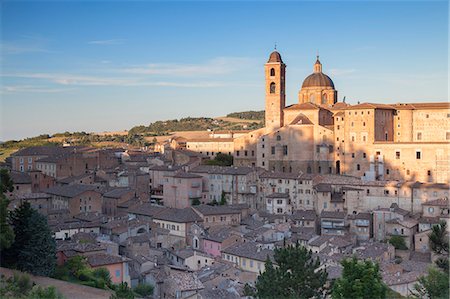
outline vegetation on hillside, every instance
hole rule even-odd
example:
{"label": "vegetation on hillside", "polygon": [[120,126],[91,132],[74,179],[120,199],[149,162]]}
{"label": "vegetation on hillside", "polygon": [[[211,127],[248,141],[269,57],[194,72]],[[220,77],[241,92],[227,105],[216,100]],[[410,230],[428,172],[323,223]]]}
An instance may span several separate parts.
{"label": "vegetation on hillside", "polygon": [[236,118],[248,120],[264,120],[265,116],[265,112],[264,110],[262,111],[252,111],[236,112],[227,114],[227,117],[231,117]]}
{"label": "vegetation on hillside", "polygon": [[3,161],[13,153],[19,149],[33,146],[55,146],[64,143],[68,143],[72,145],[96,146],[97,144],[106,143],[110,145],[122,146],[126,144],[134,146],[152,146],[155,142],[147,142],[144,137],[169,135],[171,133],[177,131],[195,131],[218,130],[252,130],[260,128],[264,125],[260,120],[264,120],[264,111],[246,111],[227,114],[230,117],[246,120],[255,120],[255,122],[234,122],[218,119],[203,117],[191,117],[162,121],[158,121],[151,123],[147,126],[143,125],[135,126],[128,131],[128,135],[117,134],[109,135],[100,135],[95,133],[79,132],[69,132],[57,133],[52,135],[44,134],[35,137],[27,138],[20,140],[12,140],[0,143],[0,161]]}
{"label": "vegetation on hillside", "polygon": [[25,274],[21,275],[16,274],[9,278],[1,277],[0,282],[0,297],[7,299],[11,298],[18,299],[63,299],[64,297],[57,291],[55,287],[51,286],[46,288],[36,285],[31,280],[29,276]]}

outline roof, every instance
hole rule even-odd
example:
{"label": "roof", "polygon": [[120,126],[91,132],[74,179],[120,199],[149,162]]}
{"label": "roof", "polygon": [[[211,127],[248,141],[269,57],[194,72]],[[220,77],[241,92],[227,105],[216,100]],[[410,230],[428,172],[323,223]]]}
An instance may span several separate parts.
{"label": "roof", "polygon": [[440,198],[438,199],[429,201],[422,203],[422,205],[431,206],[438,206],[447,207],[449,206],[449,202],[447,198]]}
{"label": "roof", "polygon": [[277,51],[273,51],[270,55],[268,62],[269,63],[283,63],[280,53]]}
{"label": "roof", "polygon": [[73,184],[75,185],[56,186],[45,190],[45,194],[46,193],[53,195],[57,195],[59,196],[72,198],[88,191],[94,191],[100,193],[101,193],[97,186],[81,184]]}
{"label": "roof", "polygon": [[194,210],[205,216],[212,215],[234,214],[240,214],[240,210],[233,209],[227,206],[218,206],[202,205],[198,205],[192,207]]}
{"label": "roof", "polygon": [[259,178],[264,178],[283,179],[296,179],[300,177],[300,174],[298,173],[279,172],[272,171],[265,171],[259,175]]}
{"label": "roof", "polygon": [[346,214],[345,212],[331,211],[322,211],[320,217],[323,218],[341,219],[345,219]]}
{"label": "roof", "polygon": [[176,291],[187,291],[203,289],[204,287],[201,281],[200,281],[195,273],[191,272],[174,271],[167,277],[166,281],[172,281]]}
{"label": "roof", "polygon": [[264,249],[259,248],[257,242],[244,242],[242,243],[240,242],[233,245],[222,250],[223,254],[224,253],[247,258],[262,261],[266,261],[267,257],[273,258],[274,253],[272,250]]}
{"label": "roof", "polygon": [[266,196],[266,198],[289,198],[289,193],[273,193],[271,194]]}
{"label": "roof", "polygon": [[308,220],[313,221],[317,219],[317,216],[314,210],[295,210],[292,215],[291,218],[291,219],[296,220]]}
{"label": "roof", "polygon": [[345,110],[364,109],[384,109],[395,110],[395,109],[392,105],[373,103],[362,103],[356,105],[348,106]]}
{"label": "roof", "polygon": [[409,109],[413,110],[424,109],[450,109],[450,103],[448,102],[437,102],[427,103],[423,102],[425,103],[401,103],[393,104],[392,106],[399,110],[402,109]]}
{"label": "roof", "polygon": [[214,174],[235,175],[246,175],[255,171],[255,169],[250,167],[242,167],[232,166],[228,167],[226,166],[204,165],[200,165],[190,170],[191,173],[203,173]]}
{"label": "roof", "polygon": [[176,173],[171,177],[178,178],[192,179],[197,178],[202,178],[202,176],[187,172],[181,171]]}
{"label": "roof", "polygon": [[45,193],[24,193],[26,194],[21,194],[16,197],[19,199],[25,200],[38,199],[44,199],[52,197],[49,194]]}
{"label": "roof", "polygon": [[30,184],[32,183],[31,176],[27,173],[16,171],[11,171],[10,173],[10,177],[13,182],[13,184]]}
{"label": "roof", "polygon": [[367,212],[359,212],[361,213],[349,215],[348,218],[350,219],[354,219],[371,220],[372,218],[372,217],[371,213]]}
{"label": "roof", "polygon": [[152,218],[159,220],[174,222],[178,223],[195,222],[201,222],[202,218],[191,208],[180,209],[172,208],[168,208],[153,216],[155,217]]}
{"label": "roof", "polygon": [[168,208],[149,203],[141,203],[131,207],[128,209],[128,213],[142,215],[146,216],[153,217],[158,214],[165,210],[169,209]]}
{"label": "roof", "polygon": [[286,107],[285,109],[292,110],[316,110],[321,108],[319,106],[315,104],[310,102],[305,102],[307,103],[295,104],[291,105]]}
{"label": "roof", "polygon": [[91,148],[80,146],[59,147],[53,146],[31,146],[33,147],[28,147],[20,150],[12,154],[11,156],[50,156],[57,155],[70,152],[82,151],[90,149]]}
{"label": "roof", "polygon": [[121,263],[124,261],[122,257],[121,256],[117,256],[104,253],[100,253],[98,254],[86,255],[88,264],[93,267],[108,265],[114,264]]}
{"label": "roof", "polygon": [[306,116],[304,114],[300,113],[290,124],[291,125],[295,125],[306,124],[310,125],[313,124],[311,120]]}
{"label": "roof", "polygon": [[129,188],[115,188],[103,194],[104,197],[113,198],[120,198],[124,195],[129,194],[127,193],[134,192]]}
{"label": "roof", "polygon": [[[61,179],[58,180],[58,182],[64,184],[68,184],[80,179],[91,176],[93,176],[93,174],[91,173],[85,173],[78,176],[71,176]],[[40,159],[39,161],[41,161]]]}
{"label": "roof", "polygon": [[403,220],[395,218],[396,219],[392,219],[385,222],[388,224],[397,224],[407,228],[411,228],[417,225],[418,223],[418,221],[416,219],[412,218],[404,218]]}
{"label": "roof", "polygon": [[225,240],[231,236],[233,231],[230,226],[213,226],[208,229],[206,236],[204,236],[204,239],[213,241],[217,242],[221,242]]}
{"label": "roof", "polygon": [[321,72],[317,72],[312,74],[305,78],[304,82],[303,80],[302,88],[313,87],[330,87],[334,89],[335,87],[333,82],[330,77],[325,74]]}
{"label": "roof", "polygon": [[320,183],[316,185],[315,184],[314,189],[316,189],[316,191],[321,192],[331,192],[332,190],[331,186],[330,184]]}

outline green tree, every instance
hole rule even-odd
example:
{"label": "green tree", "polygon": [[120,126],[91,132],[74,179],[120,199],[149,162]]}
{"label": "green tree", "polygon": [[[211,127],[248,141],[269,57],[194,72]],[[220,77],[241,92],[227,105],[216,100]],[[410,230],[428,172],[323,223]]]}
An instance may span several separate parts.
{"label": "green tree", "polygon": [[134,299],[135,297],[133,292],[126,282],[123,282],[118,285],[115,286],[115,294],[111,295],[110,298],[111,299]]}
{"label": "green tree", "polygon": [[227,203],[225,191],[222,190],[221,197],[220,205],[226,205]]}
{"label": "green tree", "polygon": [[355,256],[351,259],[346,259],[342,261],[343,269],[342,277],[336,280],[332,289],[332,299],[342,299],[351,298],[358,299],[369,298],[373,299],[382,298],[386,298],[387,286],[382,282],[382,278],[380,273],[378,264],[368,261],[358,261]]}
{"label": "green tree", "polygon": [[[0,169],[0,188],[1,192],[0,197],[0,252],[3,252],[3,250],[9,248],[12,244],[14,240],[14,233],[12,227],[8,223],[8,209],[9,201],[6,197],[5,194],[8,190],[10,193],[13,189],[13,183],[8,173],[7,169]],[[0,255],[0,263],[2,259]]]}
{"label": "green tree", "polygon": [[395,248],[396,249],[403,250],[407,250],[408,249],[405,242],[404,238],[400,236],[393,236],[389,239],[389,243],[393,245]]}
{"label": "green tree", "polygon": [[443,299],[449,299],[449,275],[433,267],[428,270],[428,275],[420,278],[419,279],[417,284],[415,284],[413,292],[414,296],[418,298]]}
{"label": "green tree", "polygon": [[134,292],[139,295],[145,298],[150,297],[153,295],[154,288],[152,285],[143,283],[139,283],[134,289]]}
{"label": "green tree", "polygon": [[319,269],[320,265],[319,260],[312,257],[312,252],[308,250],[304,247],[297,244],[288,246],[283,248],[275,249],[274,254],[275,266],[269,258],[265,261],[265,271],[258,276],[256,283],[256,295],[260,298],[320,298],[324,296],[326,292],[325,287],[327,276],[327,272],[323,269]]}
{"label": "green tree", "polygon": [[441,221],[439,224],[433,225],[432,230],[432,231],[429,236],[429,240],[430,246],[433,251],[438,254],[448,254],[449,252],[449,239],[448,234],[446,230],[447,224],[445,221]]}
{"label": "green tree", "polygon": [[9,264],[22,271],[29,272],[36,275],[48,276],[52,274],[54,270],[56,262],[56,244],[49,229],[46,218],[33,209],[28,202],[25,202],[14,211],[10,216],[10,222],[14,228],[15,240],[11,247],[7,250],[6,254]]}
{"label": "green tree", "polygon": [[50,286],[46,288],[44,288],[40,286],[34,286],[33,288],[27,297],[27,299],[63,299],[64,297],[58,292],[54,286]]}
{"label": "green tree", "polygon": [[233,164],[233,156],[231,155],[226,154],[218,153],[215,157],[214,159],[208,160],[205,162],[207,165],[226,166],[232,166]]}

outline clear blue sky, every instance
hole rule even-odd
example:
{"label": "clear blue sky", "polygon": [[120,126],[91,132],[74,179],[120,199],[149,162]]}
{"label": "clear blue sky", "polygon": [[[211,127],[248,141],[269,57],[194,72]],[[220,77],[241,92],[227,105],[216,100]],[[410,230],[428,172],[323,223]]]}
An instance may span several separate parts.
{"label": "clear blue sky", "polygon": [[297,103],[297,94],[303,80],[311,72],[317,50],[319,51],[324,71],[333,79],[341,100],[344,95],[348,102],[385,102],[446,101],[448,96],[448,1],[380,2],[324,2],[312,1],[270,2],[266,1],[234,2],[177,2],[73,1],[67,2],[1,1],[1,125],[0,140],[28,137],[40,134],[67,131],[89,131],[121,130],[158,120],[195,116],[221,116],[231,112],[247,110],[262,110],[264,106],[264,80],[263,67],[275,43],[287,66],[287,104]]}

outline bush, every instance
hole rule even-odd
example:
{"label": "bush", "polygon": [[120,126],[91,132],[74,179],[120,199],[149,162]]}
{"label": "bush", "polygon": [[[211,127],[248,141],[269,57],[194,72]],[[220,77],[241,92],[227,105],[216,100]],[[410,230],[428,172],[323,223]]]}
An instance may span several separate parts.
{"label": "bush", "polygon": [[154,288],[152,285],[143,283],[145,284],[139,284],[134,288],[134,292],[143,297],[149,297],[154,294],[153,293]]}
{"label": "bush", "polygon": [[393,245],[396,248],[394,249],[402,250],[406,250],[408,249],[405,242],[404,238],[400,236],[393,236],[389,239],[389,243]]}

